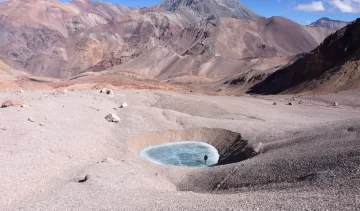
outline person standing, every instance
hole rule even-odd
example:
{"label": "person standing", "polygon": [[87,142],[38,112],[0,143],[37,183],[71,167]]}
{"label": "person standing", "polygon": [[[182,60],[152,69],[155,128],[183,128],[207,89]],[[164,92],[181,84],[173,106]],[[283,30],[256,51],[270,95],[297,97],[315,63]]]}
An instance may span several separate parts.
{"label": "person standing", "polygon": [[204,157],[205,164],[207,164],[208,157],[206,153]]}

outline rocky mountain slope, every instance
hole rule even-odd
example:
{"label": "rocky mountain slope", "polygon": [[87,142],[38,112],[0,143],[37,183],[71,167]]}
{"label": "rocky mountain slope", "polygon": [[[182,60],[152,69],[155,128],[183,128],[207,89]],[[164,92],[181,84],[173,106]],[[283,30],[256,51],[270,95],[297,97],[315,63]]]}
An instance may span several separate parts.
{"label": "rocky mountain slope", "polygon": [[243,4],[242,4],[237,0],[166,0],[158,6],[164,8],[169,11],[179,13],[186,16],[183,17],[192,17],[198,20],[214,19],[221,17],[244,18],[256,18],[261,17]]}
{"label": "rocky mountain slope", "polygon": [[316,92],[333,92],[351,89],[360,88],[360,18],[353,22],[344,28],[326,38],[322,44],[311,52],[303,55],[295,62],[291,65],[274,73],[261,83],[254,86],[250,92],[252,93],[267,94],[287,93]]}
{"label": "rocky mountain slope", "polygon": [[10,75],[13,69],[12,67],[11,67],[2,60],[0,58],[0,75]]}
{"label": "rocky mountain slope", "polygon": [[314,27],[329,28],[333,29],[337,29],[337,30],[342,28],[349,24],[349,22],[340,21],[338,20],[334,20],[324,17],[310,24],[309,26]]}
{"label": "rocky mountain slope", "polygon": [[[75,0],[69,3],[65,3],[55,0],[34,0],[30,1],[22,0],[8,0],[0,3],[0,55],[7,59],[12,66],[38,76],[46,76],[62,78],[68,78],[81,73],[89,71],[98,72],[106,70],[113,72],[129,72],[145,78],[162,79],[172,78],[186,75],[206,77],[217,79],[237,74],[259,66],[261,70],[283,65],[287,63],[286,59],[277,59],[292,56],[296,54],[311,51],[333,30],[310,30],[292,21],[281,17],[263,18],[250,10],[236,0],[168,0],[159,5],[146,8],[136,9],[103,2],[93,2],[86,0]],[[268,57],[274,57],[279,63],[266,63]]]}

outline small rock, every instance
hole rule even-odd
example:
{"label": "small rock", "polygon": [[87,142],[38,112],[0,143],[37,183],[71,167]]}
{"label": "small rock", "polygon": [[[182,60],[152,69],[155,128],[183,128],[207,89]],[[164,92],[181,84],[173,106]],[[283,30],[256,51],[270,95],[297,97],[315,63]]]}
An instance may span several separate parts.
{"label": "small rock", "polygon": [[86,175],[84,178],[84,179],[79,180],[78,183],[83,183],[90,179],[90,175]]}
{"label": "small rock", "polygon": [[42,127],[46,125],[40,123],[39,126],[43,126]]}
{"label": "small rock", "polygon": [[346,130],[349,132],[355,132],[356,130],[356,128],[354,127],[350,127]]}
{"label": "small rock", "polygon": [[1,108],[11,107],[14,106],[12,107],[22,106],[23,104],[23,102],[14,100],[7,100],[3,102],[1,106]]}
{"label": "small rock", "polygon": [[16,93],[18,96],[24,93],[24,91],[22,89],[20,90]]}
{"label": "small rock", "polygon": [[291,102],[289,102],[288,105],[293,106],[293,103]]}
{"label": "small rock", "polygon": [[123,103],[120,107],[120,108],[124,108],[128,107],[128,104],[127,103]]}
{"label": "small rock", "polygon": [[48,98],[48,95],[43,95],[38,99],[41,100]]}
{"label": "small rock", "polygon": [[109,121],[109,122],[118,123],[120,122],[120,118],[114,114],[110,114],[106,116],[105,119]]}
{"label": "small rock", "polygon": [[264,147],[261,141],[255,148],[254,151],[256,154],[262,153],[264,151]]}
{"label": "small rock", "polygon": [[29,116],[28,121],[31,122],[36,122],[31,118]]}
{"label": "small rock", "polygon": [[109,157],[107,157],[100,162],[104,163],[108,163],[112,164],[116,163],[115,160]]}
{"label": "small rock", "polygon": [[23,104],[19,107],[24,108],[29,108],[31,106],[24,104]]}
{"label": "small rock", "polygon": [[301,101],[299,101],[299,104],[303,104],[303,102]]}
{"label": "small rock", "polygon": [[110,89],[103,88],[100,92],[100,93],[105,94],[111,96],[115,95],[114,94],[113,91],[109,90]]}
{"label": "small rock", "polygon": [[274,102],[273,105],[277,105],[277,102]]}
{"label": "small rock", "polygon": [[67,90],[58,90],[55,92],[51,94],[54,96],[61,96],[59,97],[64,96],[62,97],[66,96],[67,96]]}
{"label": "small rock", "polygon": [[339,106],[339,103],[338,102],[334,102],[334,106]]}

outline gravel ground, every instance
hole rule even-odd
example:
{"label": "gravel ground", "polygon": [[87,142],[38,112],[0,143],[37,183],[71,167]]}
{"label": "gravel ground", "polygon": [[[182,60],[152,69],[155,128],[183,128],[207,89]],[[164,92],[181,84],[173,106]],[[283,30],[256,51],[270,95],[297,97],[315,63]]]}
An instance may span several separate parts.
{"label": "gravel ground", "polygon": [[[93,91],[47,91],[26,91],[22,94],[14,91],[0,91],[0,103],[6,100],[19,100],[27,104],[23,107],[0,108],[0,210],[360,210],[360,107],[350,100],[352,95],[357,96],[359,92],[338,93],[329,99],[325,96],[318,96],[310,98],[301,98],[289,96],[255,96],[233,97],[190,95],[169,92],[141,90],[128,90],[116,91],[112,97]],[[143,159],[129,150],[128,141],[135,136],[152,131],[204,128],[221,128],[237,132],[254,145],[262,143],[263,153],[243,162],[203,169],[192,169],[157,165]],[[114,114],[121,118],[119,123],[108,122],[105,118],[108,114]],[[124,108],[118,107],[125,102],[130,106]],[[333,106],[333,101],[339,102],[339,106]],[[346,105],[341,103],[346,98]],[[220,183],[220,188],[213,188]],[[293,105],[287,105],[291,101]]]}

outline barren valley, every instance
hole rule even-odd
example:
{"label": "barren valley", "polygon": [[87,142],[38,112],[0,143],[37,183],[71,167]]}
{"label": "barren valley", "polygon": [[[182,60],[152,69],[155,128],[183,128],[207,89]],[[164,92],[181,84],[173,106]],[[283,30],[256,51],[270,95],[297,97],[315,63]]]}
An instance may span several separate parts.
{"label": "barren valley", "polygon": [[[207,210],[360,210],[360,85],[359,81],[360,19],[348,22],[322,18],[306,26],[281,16],[263,17],[237,0],[168,0],[153,6],[138,8],[123,6],[107,2],[76,0],[65,2],[54,0],[7,0],[0,3],[0,210]],[[192,156],[197,151],[190,147],[172,152],[171,159],[181,163],[185,159],[200,166],[163,165],[140,155],[140,151],[151,147],[180,143],[197,142],[212,148],[216,158],[215,164],[207,164],[209,154]]]}

